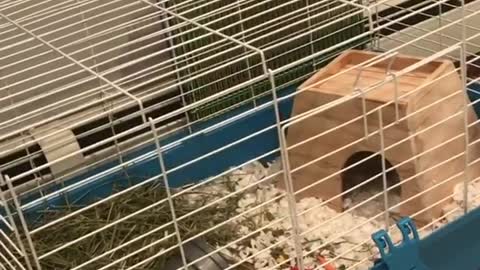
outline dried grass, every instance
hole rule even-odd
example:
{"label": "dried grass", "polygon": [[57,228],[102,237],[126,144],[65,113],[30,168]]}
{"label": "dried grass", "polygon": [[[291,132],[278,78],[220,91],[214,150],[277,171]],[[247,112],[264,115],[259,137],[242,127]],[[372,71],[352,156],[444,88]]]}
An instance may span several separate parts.
{"label": "dried grass", "polygon": [[[142,209],[150,208],[142,213],[135,215],[60,251],[41,260],[42,269],[70,269],[92,258],[100,255],[154,230],[156,231],[138,240],[87,265],[83,269],[97,270],[110,263],[150,245],[152,246],[107,269],[125,269],[164,250],[171,249],[164,255],[160,256],[136,269],[164,269],[165,262],[171,256],[179,255],[179,248],[173,246],[177,244],[170,206],[168,202],[165,188],[154,184],[136,190],[128,195],[118,197],[48,228],[41,233],[34,235],[34,243],[38,254],[43,254],[71,241],[75,240]],[[220,206],[216,204],[203,210],[196,214],[183,217],[216,198],[217,194],[202,193],[196,200],[192,200],[189,193],[174,197],[173,201],[176,217],[180,220],[178,224],[181,237],[185,239],[195,236],[237,215],[236,210],[240,196],[236,196],[229,198]],[[229,222],[220,229],[216,229],[206,234],[202,238],[212,245],[224,245],[239,237],[237,227],[240,223]],[[45,222],[53,221],[83,207],[72,205],[66,208],[44,211],[43,216]],[[235,188],[226,180],[226,190]],[[249,219],[242,221],[248,223]],[[159,204],[151,207],[155,203]]]}

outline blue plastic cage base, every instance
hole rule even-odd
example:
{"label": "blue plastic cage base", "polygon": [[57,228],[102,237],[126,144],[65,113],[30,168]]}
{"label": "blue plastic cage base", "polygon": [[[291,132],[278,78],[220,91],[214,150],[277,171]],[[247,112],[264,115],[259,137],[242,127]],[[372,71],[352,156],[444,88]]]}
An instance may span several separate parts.
{"label": "blue plastic cage base", "polygon": [[[372,270],[480,270],[480,208],[473,210],[457,220],[443,227],[421,240],[418,239],[418,235],[412,237],[416,232],[416,227],[411,231],[408,237],[404,238],[403,242],[382,255],[382,259],[376,262]],[[382,251],[382,245],[378,239],[386,235],[382,230],[372,235],[372,237]],[[400,221],[398,225],[403,234],[408,231],[404,229],[406,224],[412,224],[408,218]]]}

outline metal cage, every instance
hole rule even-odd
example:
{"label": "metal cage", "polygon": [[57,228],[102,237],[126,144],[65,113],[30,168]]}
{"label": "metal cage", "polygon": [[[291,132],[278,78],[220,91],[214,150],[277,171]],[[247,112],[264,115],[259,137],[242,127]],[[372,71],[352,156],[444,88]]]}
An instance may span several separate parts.
{"label": "metal cage", "polygon": [[[44,270],[49,269],[196,269],[200,270],[257,269],[310,269],[477,269],[480,262],[473,254],[480,240],[474,233],[479,221],[478,146],[480,21],[480,2],[476,0],[207,0],[0,0],[0,269]],[[346,150],[356,152],[348,158],[338,158]],[[410,241],[405,235],[417,232],[420,236]],[[391,150],[404,143],[407,150]],[[342,181],[328,184],[333,177]],[[391,174],[398,178],[390,183]]]}

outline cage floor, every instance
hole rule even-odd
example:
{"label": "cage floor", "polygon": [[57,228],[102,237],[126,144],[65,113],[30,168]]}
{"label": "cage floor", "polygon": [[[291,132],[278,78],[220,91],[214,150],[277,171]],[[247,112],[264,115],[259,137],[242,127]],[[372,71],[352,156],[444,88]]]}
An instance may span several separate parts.
{"label": "cage floor", "polygon": [[[259,162],[255,162],[234,171],[186,194],[185,201],[193,209],[219,199],[214,212],[225,217],[210,217],[211,221],[228,220],[229,228],[221,227],[215,230],[213,237],[205,236],[205,240],[212,246],[220,250],[220,253],[232,259],[232,265],[239,261],[245,267],[232,269],[249,269],[264,270],[277,269],[288,270],[295,269],[291,263],[295,256],[294,241],[292,235],[292,223],[289,217],[289,205],[284,191],[277,189],[272,181],[262,181],[278,172],[280,168],[278,160],[266,167]],[[352,207],[343,213],[339,213],[323,204],[320,199],[309,197],[297,202],[298,221],[301,233],[301,241],[306,255],[304,259],[306,269],[324,269],[316,258],[320,255],[331,262],[332,269],[370,269],[377,256],[377,250],[370,238],[372,233],[385,226],[383,215],[376,219],[371,217],[382,213],[383,209],[375,200],[361,207],[355,208],[364,202],[361,198],[354,198]],[[449,207],[451,212],[444,221],[451,221],[461,214],[459,207],[462,203],[462,186],[457,186],[453,202]],[[224,197],[236,191],[234,207]],[[71,223],[63,223],[66,227],[53,228],[64,233],[72,228]],[[480,186],[473,184],[470,190],[472,197],[480,192]],[[420,232],[423,237],[429,235],[434,228],[428,227]],[[400,233],[392,230],[392,238],[397,241],[401,238]],[[223,234],[222,230],[235,228],[236,234]],[[50,263],[54,265],[61,257],[55,256]],[[82,222],[90,224],[83,214]],[[438,245],[435,241],[430,240],[430,245]],[[98,256],[95,250],[89,256]],[[57,266],[48,269],[64,269]],[[172,252],[169,256],[180,256]],[[244,215],[240,218],[233,218],[237,215]],[[395,221],[391,220],[388,224],[393,225]],[[208,225],[212,227],[218,225],[212,223]],[[442,226],[440,221],[436,227]],[[480,201],[474,201],[476,205]],[[97,250],[103,250],[97,246]],[[112,261],[117,257],[113,256]]]}

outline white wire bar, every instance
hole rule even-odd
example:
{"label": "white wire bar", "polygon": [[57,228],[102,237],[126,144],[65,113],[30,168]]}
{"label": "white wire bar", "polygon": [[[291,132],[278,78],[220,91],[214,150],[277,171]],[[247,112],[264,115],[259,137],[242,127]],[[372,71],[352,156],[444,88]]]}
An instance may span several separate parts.
{"label": "white wire bar", "polygon": [[[393,229],[392,212],[461,179],[464,186],[464,211],[468,213],[475,198],[468,197],[469,185],[479,179],[468,174],[476,168],[475,150],[480,138],[473,138],[480,119],[469,119],[469,114],[479,104],[465,100],[460,109],[390,144],[386,143],[386,132],[466,93],[476,93],[468,87],[478,82],[480,66],[480,27],[475,23],[480,14],[474,1],[464,4],[443,0],[428,1],[404,7],[399,1],[313,1],[287,0],[272,6],[271,1],[263,0],[213,1],[81,0],[0,1],[0,126],[0,165],[2,205],[7,211],[0,222],[15,234],[0,231],[0,269],[44,269],[43,262],[89,240],[160,207],[166,207],[172,217],[170,221],[122,242],[71,267],[76,270],[87,268],[107,258],[114,258],[99,269],[137,269],[179,250],[183,269],[192,268],[195,264],[216,254],[221,254],[267,230],[286,222],[290,225],[287,236],[230,264],[226,269],[235,269],[287,243],[296,252],[265,269],[278,269],[292,263],[305,270],[305,258],[316,254],[373,222],[388,230]],[[50,249],[37,252],[36,239],[45,231],[152,184],[166,187],[167,196],[141,209],[136,209],[74,239],[59,239]],[[28,213],[57,199],[65,200],[70,206],[81,200],[70,195],[106,178],[128,172],[129,168],[154,160],[161,169],[141,181],[40,224],[27,220]],[[388,62],[384,80],[298,114],[283,118],[278,108],[281,104],[355,71],[360,79],[366,69],[377,66]],[[177,213],[175,200],[219,181],[233,172],[272,155],[280,155],[283,169],[256,182],[217,197],[186,213]],[[172,177],[208,160],[213,160],[244,143],[272,132],[276,133],[280,145],[266,153],[262,153],[205,180],[179,189],[170,187]],[[278,179],[284,180],[285,192],[234,215],[193,236],[182,235],[181,226],[190,218],[226,203],[230,199]],[[207,153],[202,153],[174,166],[165,166],[165,153],[186,145],[197,138],[227,129],[231,125],[268,110],[273,110],[274,122],[232,142],[225,143]],[[267,223],[191,261],[187,260],[185,246],[196,239],[220,231],[283,199],[289,203],[286,216],[275,216]],[[404,94],[395,92],[394,98],[374,108],[366,108],[365,101],[370,94],[439,59],[448,59],[456,64],[454,69]],[[349,188],[304,209],[299,209],[297,197],[371,160],[378,155],[382,158],[380,172]],[[295,188],[296,176],[310,166],[329,159],[366,140],[377,140],[379,150],[325,177],[318,177],[302,188]],[[363,100],[361,114],[290,145],[288,130],[355,100]],[[296,86],[313,75],[346,50],[359,48],[383,50],[374,57],[343,69],[314,84],[287,95],[278,95],[280,89]],[[340,143],[336,149],[295,166],[291,162],[293,152],[357,122],[363,123],[363,136]],[[418,150],[391,167],[387,166],[388,155],[398,147],[453,121],[461,121],[463,129],[430,148]],[[306,230],[300,228],[301,218],[374,183],[381,177],[382,190]],[[374,214],[328,238],[315,248],[307,250],[303,241],[311,233],[361,209],[379,198],[383,204]],[[459,76],[461,88],[405,115],[399,114],[399,102],[451,76]],[[461,171],[437,178],[434,184],[399,202],[390,203],[391,193],[456,160],[463,160]],[[460,140],[466,147],[392,185],[387,182],[387,175]],[[406,51],[421,54],[422,60],[392,72],[391,64]],[[349,255],[371,242],[368,237],[335,255],[322,264],[338,264]],[[453,195],[448,195],[409,215],[416,220],[453,199]],[[207,127],[201,125],[244,105],[250,108]],[[346,269],[364,269],[378,253],[372,254],[353,263]],[[460,208],[456,208],[423,225],[420,231],[429,231],[432,226]],[[285,79],[284,75],[299,67],[309,67],[303,74]],[[148,244],[130,253],[120,253],[126,248],[137,245],[147,239]],[[395,108],[395,121],[388,122],[384,111],[388,108]],[[411,23],[421,17],[423,21],[436,21],[439,26],[432,30],[425,22]],[[156,147],[134,157],[128,155],[152,144]],[[149,249],[158,249],[159,245],[167,247],[150,256],[144,256]],[[66,181],[84,173],[90,174],[73,183]],[[166,142],[161,141],[184,132],[186,136]],[[372,130],[370,120],[379,119],[380,125]],[[107,162],[116,162],[111,167],[97,171]],[[356,35],[347,36],[354,29],[361,29]],[[461,10],[461,16],[450,15]],[[451,29],[463,32],[461,37]],[[272,100],[260,102],[266,96]]]}

